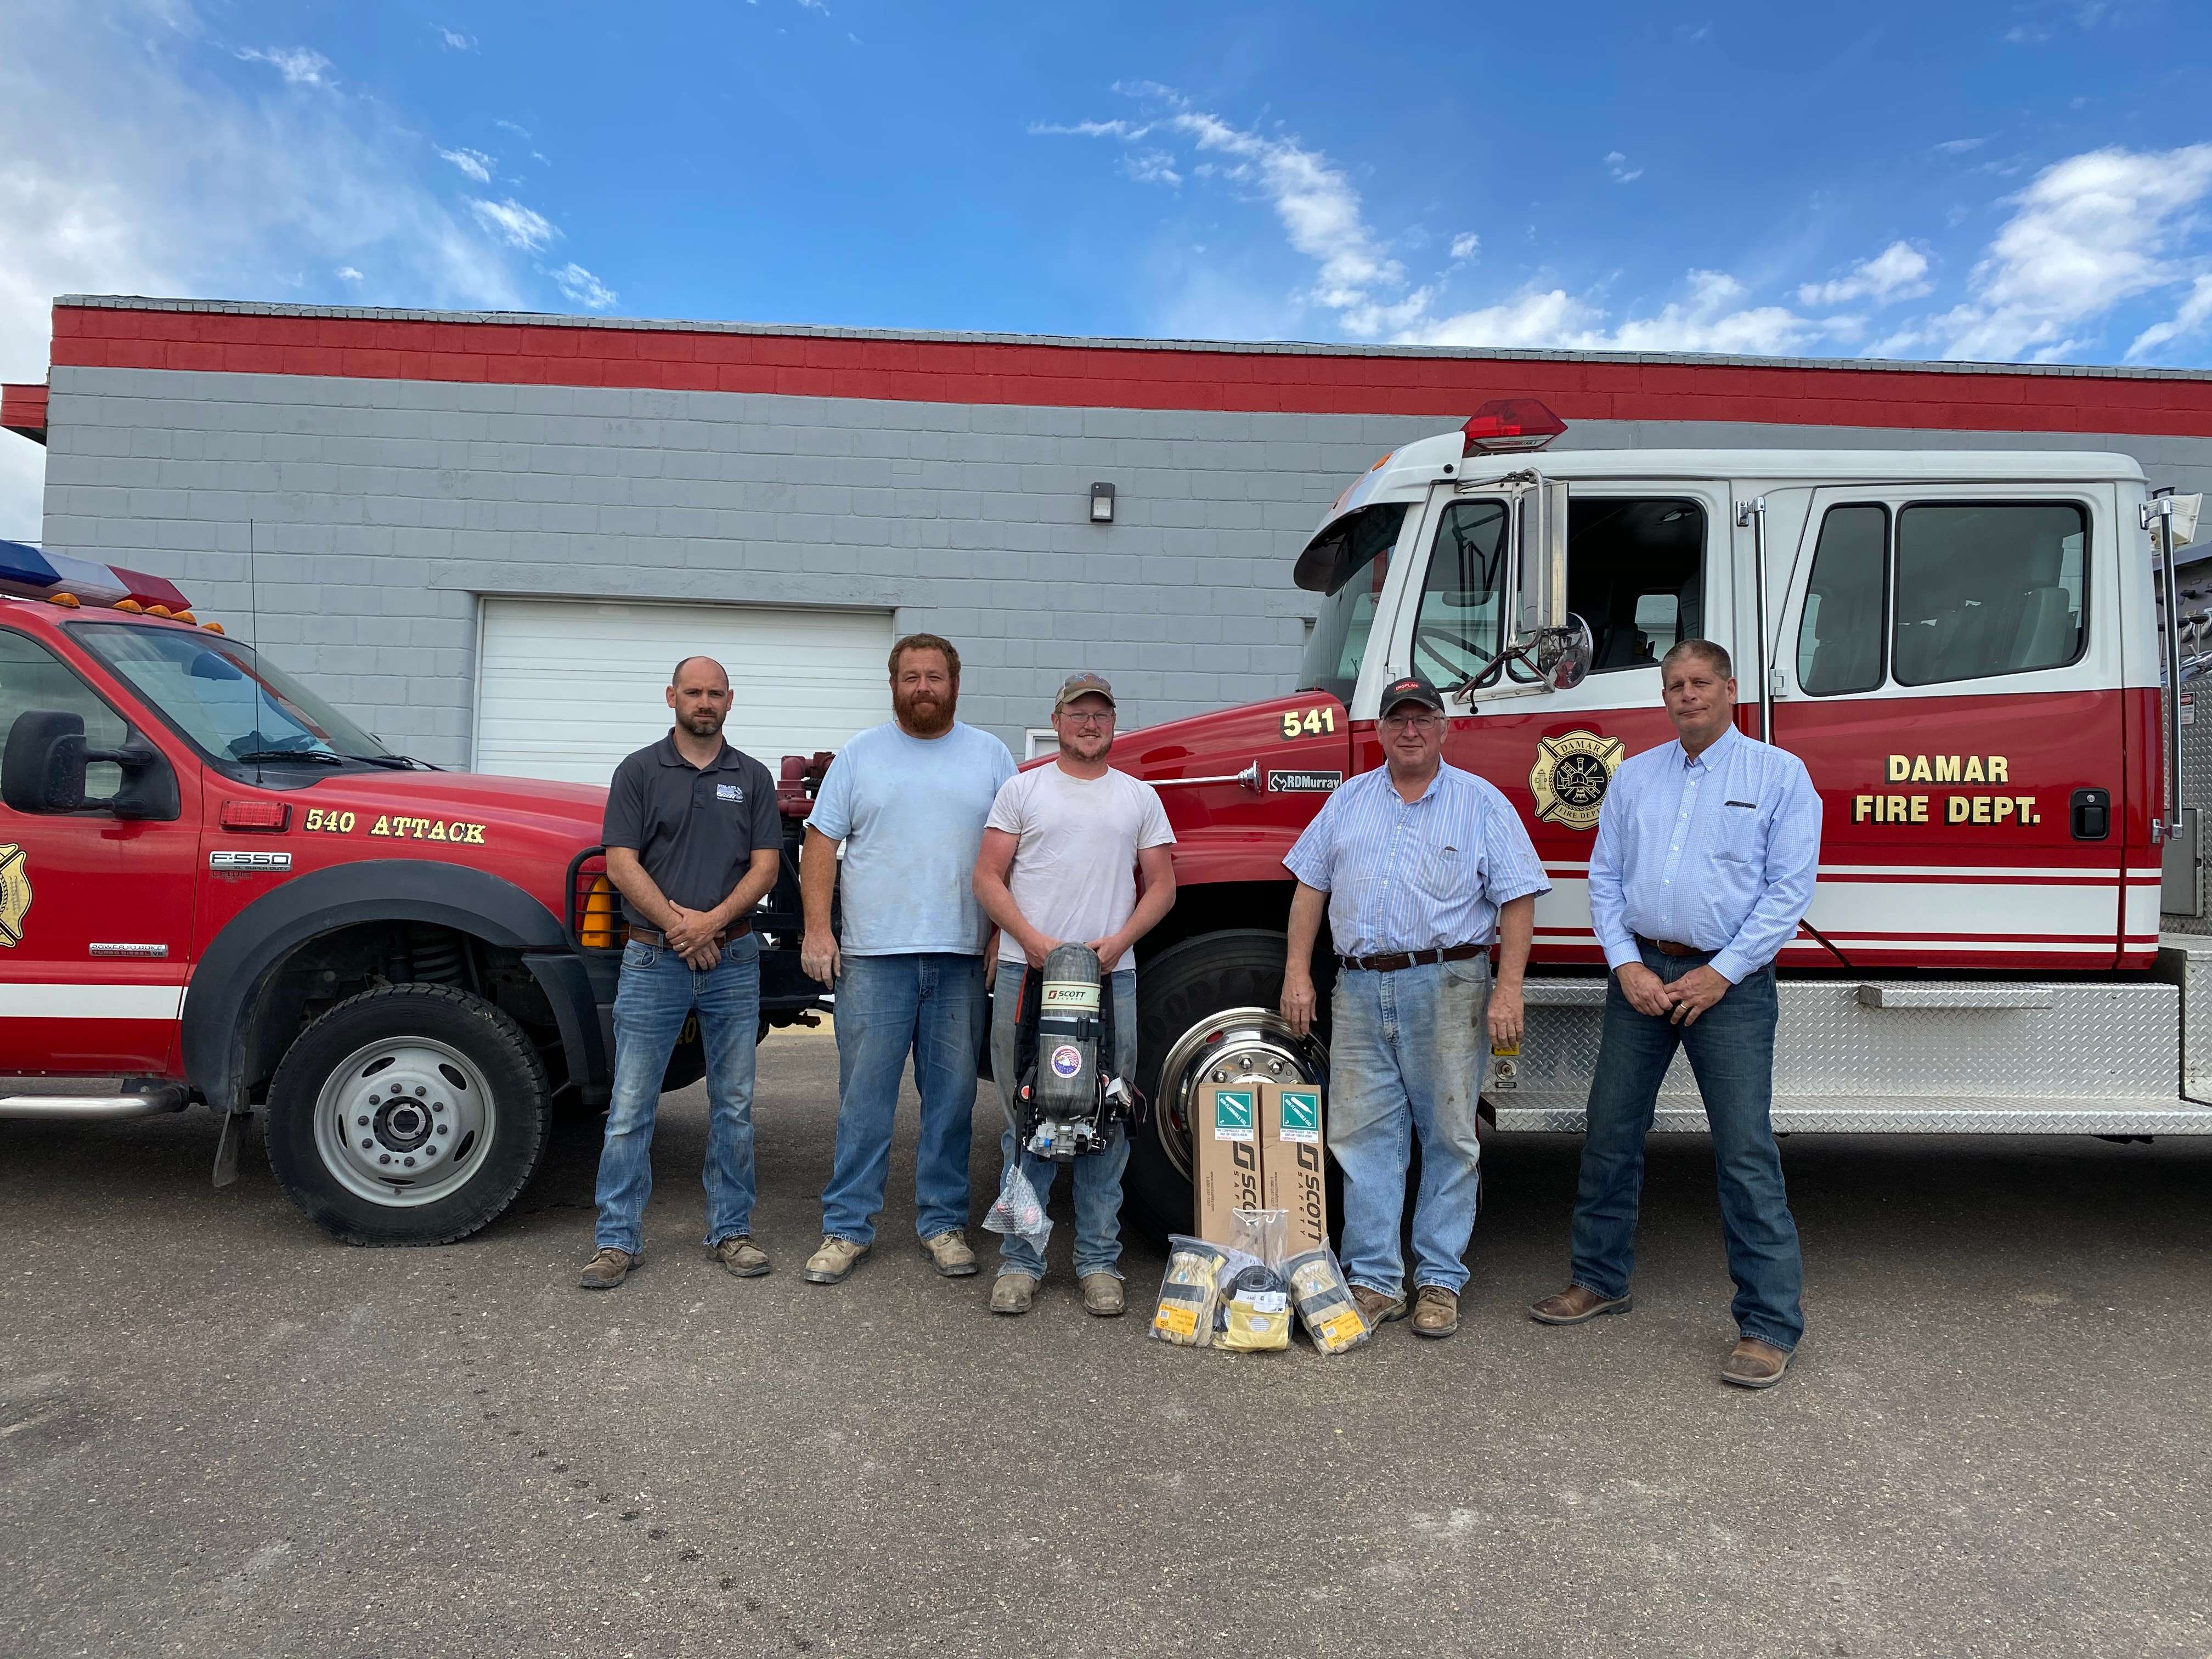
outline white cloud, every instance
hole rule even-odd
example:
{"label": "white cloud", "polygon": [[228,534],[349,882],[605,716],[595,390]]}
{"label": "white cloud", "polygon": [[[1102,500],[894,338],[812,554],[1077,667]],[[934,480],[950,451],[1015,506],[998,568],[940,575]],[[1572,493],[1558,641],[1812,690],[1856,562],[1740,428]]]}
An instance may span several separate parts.
{"label": "white cloud", "polygon": [[439,31],[444,48],[451,51],[474,52],[477,47],[476,38],[439,25]]}
{"label": "white cloud", "polygon": [[569,299],[590,310],[599,311],[609,309],[617,303],[619,296],[580,264],[572,262],[547,273]]}
{"label": "white cloud", "polygon": [[1143,137],[1150,130],[1149,124],[1139,125],[1119,119],[1104,121],[1088,120],[1070,124],[1030,123],[1027,131],[1032,136],[1066,136],[1135,139]]}
{"label": "white cloud", "polygon": [[515,134],[526,140],[532,137],[528,130],[509,119],[499,118],[495,121],[494,125],[502,129]]}
{"label": "white cloud", "polygon": [[1475,232],[1460,232],[1452,240],[1449,249],[1449,258],[1455,262],[1463,262],[1474,257],[1480,247],[1480,238]]}
{"label": "white cloud", "polygon": [[511,246],[528,252],[539,252],[561,234],[557,228],[539,213],[509,198],[497,202],[472,198],[467,203],[478,222]]}
{"label": "white cloud", "polygon": [[306,47],[292,48],[237,48],[235,55],[240,60],[265,64],[276,68],[288,83],[319,86],[330,84],[327,74],[334,65],[321,54]]}
{"label": "white cloud", "polygon": [[1980,147],[1987,142],[1986,137],[1972,137],[1938,143],[1932,147],[1937,152],[1952,155],[1966,154]]}
{"label": "white cloud", "polygon": [[1627,158],[1624,153],[1613,149],[1606,155],[1604,161],[1613,179],[1620,183],[1629,183],[1643,176],[1644,169],[1639,167],[1630,170],[1626,166]]}
{"label": "white cloud", "polygon": [[1869,298],[1879,305],[1924,295],[1933,286],[1925,280],[1931,264],[1927,256],[1901,239],[1892,243],[1880,253],[1853,266],[1845,276],[1823,283],[1804,284],[1797,291],[1799,302],[1808,307],[1843,304]]}
{"label": "white cloud", "polygon": [[479,183],[489,183],[494,157],[472,149],[464,148],[452,150],[438,148],[435,152],[441,158],[453,165],[467,176]]}
{"label": "white cloud", "polygon": [[2198,276],[2172,319],[2145,329],[2130,345],[2126,355],[2130,362],[2143,358],[2174,340],[2194,334],[2212,322],[2212,275]]}
{"label": "white cloud", "polygon": [[2076,155],[2047,168],[2009,201],[2015,210],[1969,278],[1970,300],[1929,322],[1946,356],[1978,359],[2052,358],[2080,344],[2076,331],[2124,301],[2186,279],[2170,258],[2194,228],[2193,219],[2212,193],[2212,143],[2157,153],[2106,149]]}
{"label": "white cloud", "polygon": [[1175,159],[1171,153],[1158,149],[1130,152],[1123,160],[1124,171],[1133,181],[1146,184],[1161,184],[1172,187],[1179,186],[1182,179],[1174,166]]}
{"label": "white cloud", "polygon": [[[328,95],[301,100],[273,76],[241,86],[215,70],[232,56],[181,0],[8,0],[7,51],[0,61],[0,380],[37,382],[46,377],[53,297],[67,293],[265,296],[462,309],[526,307],[542,281],[447,201],[420,141],[383,105],[330,88]],[[12,434],[0,434],[0,536],[39,538],[45,452]]]}
{"label": "white cloud", "polygon": [[1608,313],[1594,301],[1558,289],[1526,292],[1510,301],[1434,321],[1399,336],[1401,343],[1488,348],[1719,353],[1769,356],[1803,350],[1826,327],[1779,307],[1747,307],[1747,291],[1735,277],[1717,271],[1693,270],[1687,275],[1687,295],[1649,315],[1629,318],[1607,329]]}

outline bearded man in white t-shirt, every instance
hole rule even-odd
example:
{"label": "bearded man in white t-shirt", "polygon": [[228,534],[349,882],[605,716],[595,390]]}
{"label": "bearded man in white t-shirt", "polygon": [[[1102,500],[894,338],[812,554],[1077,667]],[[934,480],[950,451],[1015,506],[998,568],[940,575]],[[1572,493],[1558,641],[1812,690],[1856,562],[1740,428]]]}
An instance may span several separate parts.
{"label": "bearded man in white t-shirt", "polygon": [[[977,900],[1001,932],[992,1034],[993,1069],[1007,1120],[1001,1150],[1008,1161],[1018,1156],[1041,1199],[1048,1198],[1059,1164],[1018,1150],[1015,1025],[1024,975],[1063,941],[1089,945],[1109,975],[1116,1032],[1111,1074],[1133,1078],[1136,1060],[1135,945],[1174,904],[1173,833],[1153,787],[1108,767],[1116,724],[1111,685],[1100,675],[1077,672],[1063,682],[1051,717],[1060,750],[1053,764],[1022,770],[1000,787],[987,820],[973,883]],[[1118,1316],[1127,1307],[1118,1264],[1121,1182],[1129,1152],[1126,1130],[1118,1128],[1106,1150],[1073,1160],[1076,1224],[1074,1263],[1086,1311],[1101,1317]],[[1027,1239],[1007,1234],[989,1306],[996,1315],[1025,1314],[1046,1267],[1041,1254]]]}

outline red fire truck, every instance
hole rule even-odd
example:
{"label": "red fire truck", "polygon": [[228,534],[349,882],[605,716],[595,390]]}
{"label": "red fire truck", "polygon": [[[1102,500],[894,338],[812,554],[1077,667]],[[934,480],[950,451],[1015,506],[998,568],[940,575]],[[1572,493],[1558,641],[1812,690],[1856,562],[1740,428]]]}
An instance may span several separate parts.
{"label": "red fire truck", "polygon": [[[233,1174],[245,1115],[265,1105],[267,1152],[282,1185],[308,1216],[356,1243],[420,1243],[460,1237],[500,1214],[539,1165],[553,1109],[603,1106],[609,1092],[611,1002],[619,960],[614,897],[597,851],[605,791],[592,787],[446,772],[395,753],[240,642],[194,620],[183,594],[162,579],[0,542],[0,1079],[38,1079],[37,1087],[0,1085],[0,1118],[118,1118],[174,1110],[199,1100],[224,1115],[216,1179]],[[786,767],[786,875],[762,908],[763,1027],[807,1017],[821,989],[798,975],[795,839],[806,800],[794,767]],[[671,1061],[669,1087],[695,1082],[704,1068],[695,1031]]]}
{"label": "red fire truck", "polygon": [[[1324,1075],[1326,1030],[1301,1042],[1276,1017],[1290,881],[1279,860],[1331,788],[1382,761],[1374,725],[1381,686],[1411,668],[1451,689],[1446,758],[1499,786],[1522,813],[1554,885],[1538,902],[1527,1037],[1495,1066],[1486,1106],[1499,1129],[1578,1130],[1595,1051],[1604,975],[1588,911],[1587,864],[1605,789],[1622,757],[1668,739],[1657,660],[1677,638],[1714,638],[1736,658],[1741,728],[1800,754],[1825,800],[1820,887],[1803,929],[1784,952],[1774,1119],[1780,1131],[2212,1133],[2206,941],[2160,937],[2161,873],[2195,884],[2194,820],[2171,795],[2181,772],[2159,688],[2174,651],[2159,550],[2193,533],[2195,501],[2152,498],[2137,463],[2119,454],[1863,451],[1541,451],[1565,427],[1539,404],[1504,399],[1454,431],[1387,453],[1337,499],[1296,562],[1297,583],[1322,596],[1297,693],[1129,734],[1116,763],[1161,788],[1176,830],[1177,902],[1141,964],[1141,1082],[1159,1108],[1130,1165],[1131,1202],[1154,1225],[1188,1216],[1189,1105],[1207,1077]],[[1695,1087],[1680,1061],[1661,1097],[1660,1128],[1703,1129]]]}

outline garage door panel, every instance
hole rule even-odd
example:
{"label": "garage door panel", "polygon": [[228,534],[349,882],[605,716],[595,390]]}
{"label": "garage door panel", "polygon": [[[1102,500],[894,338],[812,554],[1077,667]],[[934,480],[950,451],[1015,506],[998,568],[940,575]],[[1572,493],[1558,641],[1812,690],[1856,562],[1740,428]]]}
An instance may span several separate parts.
{"label": "garage door panel", "polygon": [[676,661],[694,653],[715,657],[730,672],[734,705],[724,733],[728,741],[774,768],[781,755],[840,748],[855,733],[890,716],[885,661],[893,635],[890,613],[789,608],[485,599],[483,610],[475,765],[479,771],[605,783],[621,757],[662,736],[671,723],[663,695]]}

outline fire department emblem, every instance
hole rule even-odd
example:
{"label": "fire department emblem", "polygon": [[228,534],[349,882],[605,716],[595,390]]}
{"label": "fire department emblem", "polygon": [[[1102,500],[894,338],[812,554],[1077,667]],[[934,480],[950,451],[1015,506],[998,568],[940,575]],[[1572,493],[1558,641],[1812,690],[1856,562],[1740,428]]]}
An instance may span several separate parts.
{"label": "fire department emblem", "polygon": [[1582,730],[1540,739],[1537,758],[1528,775],[1538,820],[1578,830],[1595,828],[1598,821],[1602,801],[1611,779],[1625,756],[1624,741]]}
{"label": "fire department emblem", "polygon": [[0,844],[0,948],[12,948],[21,940],[24,918],[31,905],[33,895],[25,856],[19,844]]}

